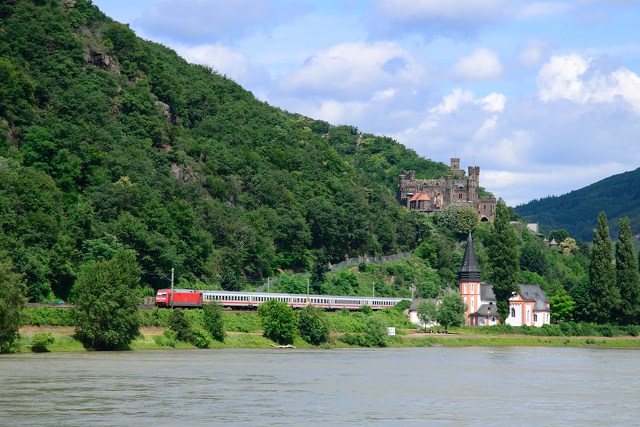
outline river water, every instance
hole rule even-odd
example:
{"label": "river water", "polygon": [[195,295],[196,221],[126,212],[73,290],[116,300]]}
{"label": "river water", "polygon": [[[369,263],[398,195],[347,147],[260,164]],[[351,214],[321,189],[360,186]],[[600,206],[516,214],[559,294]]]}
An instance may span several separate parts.
{"label": "river water", "polygon": [[244,425],[526,425],[640,425],[638,394],[640,387],[640,351],[569,348],[457,348],[417,348],[306,350],[277,349],[267,350],[210,350],[53,354],[0,355],[0,426],[30,425],[151,425],[155,426]]}

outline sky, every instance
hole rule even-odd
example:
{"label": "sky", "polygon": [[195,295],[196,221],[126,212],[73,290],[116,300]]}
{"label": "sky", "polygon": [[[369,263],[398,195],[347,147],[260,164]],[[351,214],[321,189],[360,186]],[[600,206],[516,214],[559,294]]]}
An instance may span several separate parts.
{"label": "sky", "polygon": [[480,165],[480,184],[513,207],[543,197],[568,193],[610,176],[640,167],[640,0],[574,0],[560,1],[468,0],[92,0],[108,16],[131,27],[140,37],[166,45],[190,62],[207,65],[241,84],[258,98],[280,108],[332,123],[354,125],[362,132],[389,136],[426,158],[448,164],[451,157],[460,157],[462,167]]}

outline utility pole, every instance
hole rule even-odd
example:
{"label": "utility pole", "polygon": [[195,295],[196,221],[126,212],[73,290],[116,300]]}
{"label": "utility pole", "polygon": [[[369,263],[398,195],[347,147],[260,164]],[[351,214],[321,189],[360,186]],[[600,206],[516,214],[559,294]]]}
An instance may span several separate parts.
{"label": "utility pole", "polygon": [[174,268],[171,268],[171,307],[173,310],[174,302]]}
{"label": "utility pole", "polygon": [[374,298],[375,296],[375,283],[373,283],[372,286],[372,294]]}

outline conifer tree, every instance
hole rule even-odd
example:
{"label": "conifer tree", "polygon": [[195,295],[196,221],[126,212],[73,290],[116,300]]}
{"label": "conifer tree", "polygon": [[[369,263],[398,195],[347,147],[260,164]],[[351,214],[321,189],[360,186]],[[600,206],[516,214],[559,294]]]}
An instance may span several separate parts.
{"label": "conifer tree", "polygon": [[629,219],[625,217],[619,221],[619,238],[616,247],[616,285],[619,290],[621,299],[619,318],[620,322],[624,324],[633,324],[638,322],[640,311],[640,275],[638,267],[638,261],[634,252],[630,223]]}
{"label": "conifer tree", "polygon": [[505,202],[499,198],[496,208],[496,214],[492,230],[489,241],[488,249],[489,259],[491,267],[491,277],[493,286],[493,290],[496,297],[498,313],[501,321],[504,324],[509,314],[509,299],[518,289],[519,272],[518,239],[514,227],[510,224],[509,217],[509,212]]}
{"label": "conifer tree", "polygon": [[589,278],[590,282],[589,293],[589,302],[588,315],[589,319],[601,324],[610,322],[614,317],[614,311],[619,307],[620,301],[620,295],[619,290],[616,285],[616,275],[613,258],[612,244],[607,223],[607,218],[605,212],[600,212],[598,216],[598,225],[594,232],[594,238],[589,269]]}

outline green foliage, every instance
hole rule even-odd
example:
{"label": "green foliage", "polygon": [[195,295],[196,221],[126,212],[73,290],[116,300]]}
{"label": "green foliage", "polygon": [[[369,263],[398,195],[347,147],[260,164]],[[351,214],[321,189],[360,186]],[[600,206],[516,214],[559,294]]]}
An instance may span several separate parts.
{"label": "green foliage", "polygon": [[[69,296],[84,262],[109,258],[119,246],[136,251],[144,285],[157,289],[165,286],[172,267],[181,280],[221,283],[225,289],[240,289],[246,281],[259,280],[281,270],[308,271],[318,253],[327,255],[323,262],[337,262],[349,257],[411,251],[425,235],[427,220],[397,205],[393,195],[400,172],[412,168],[419,176],[438,178],[447,172],[448,166],[422,158],[390,138],[364,134],[352,126],[337,126],[270,107],[227,78],[206,67],[189,64],[168,48],[139,39],[128,26],[111,21],[87,0],[78,0],[72,9],[51,1],[16,1],[2,3],[2,36],[0,40],[0,157],[0,225],[5,233],[0,238],[0,248],[11,252],[16,271],[25,275],[30,301],[46,301]],[[313,287],[320,289],[324,281],[316,280]]]}
{"label": "green foliage", "polygon": [[638,266],[638,261],[634,249],[630,225],[628,218],[622,218],[619,224],[619,237],[616,247],[615,255],[616,283],[617,288],[620,293],[620,303],[618,320],[623,324],[637,324],[640,319],[640,274]]}
{"label": "green foliage", "polygon": [[616,318],[615,310],[620,306],[620,291],[616,285],[616,273],[614,263],[612,245],[610,237],[606,214],[602,211],[598,216],[598,225],[594,232],[594,242],[589,270],[589,294],[588,319],[603,324],[611,321]]}
{"label": "green foliage", "polygon": [[365,339],[364,344],[369,347],[382,347],[386,346],[388,341],[387,324],[382,318],[375,316],[371,316],[367,318],[365,326],[364,335]]}
{"label": "green foliage", "polygon": [[573,319],[574,311],[576,304],[572,297],[562,288],[560,291],[550,297],[550,308],[551,312],[550,314],[553,321],[569,321]]}
{"label": "green foliage", "polygon": [[172,310],[168,320],[168,325],[170,329],[174,332],[177,340],[190,343],[194,341],[194,332],[189,321],[186,317],[184,311],[180,309]]}
{"label": "green foliage", "polygon": [[474,230],[478,223],[479,219],[477,212],[474,207],[455,204],[449,205],[439,213],[436,218],[437,224],[461,235],[466,235]]}
{"label": "green foliage", "polygon": [[85,265],[79,275],[73,295],[73,300],[77,307],[74,311],[76,328],[75,334],[85,347],[97,350],[107,350],[128,349],[131,343],[139,334],[140,319],[137,306],[140,302],[139,286],[140,276],[140,269],[135,259],[135,255],[131,251],[119,250],[112,259],[105,261],[93,261]]}
{"label": "green foliage", "polygon": [[427,325],[436,321],[438,313],[438,309],[434,301],[422,301],[419,306],[417,312],[418,318],[422,324]]}
{"label": "green foliage", "polygon": [[221,342],[223,342],[226,335],[222,306],[219,303],[215,302],[203,306],[202,313],[202,323],[205,330],[210,333],[214,340]]}
{"label": "green foliage", "polygon": [[297,322],[296,313],[285,303],[272,299],[259,306],[258,311],[261,321],[263,329],[263,335],[281,345],[292,344],[297,330]]}
{"label": "green foliage", "polygon": [[31,342],[31,351],[38,353],[48,352],[50,351],[48,347],[55,342],[55,338],[52,333],[46,332],[48,333],[37,333],[32,337]]}
{"label": "green foliage", "polygon": [[443,296],[440,306],[438,308],[436,321],[441,325],[445,327],[445,331],[450,326],[461,326],[464,324],[465,320],[464,314],[466,309],[466,305],[458,293],[448,293]]}
{"label": "green foliage", "polygon": [[504,323],[508,316],[508,300],[517,289],[519,274],[518,239],[514,227],[510,224],[509,211],[504,201],[500,198],[497,203],[493,230],[491,234],[488,249],[488,253],[491,266],[491,279],[493,286],[493,290],[496,297],[499,316],[502,323]]}
{"label": "green foliage", "polygon": [[327,342],[329,338],[329,324],[327,320],[326,315],[323,310],[312,305],[308,305],[299,312],[298,321],[298,329],[302,338],[307,342],[314,345],[318,345]]}
{"label": "green foliage", "polygon": [[19,335],[19,329],[22,323],[23,311],[26,301],[26,288],[21,275],[14,272],[11,260],[8,258],[6,253],[0,253],[0,353],[11,352],[15,350],[15,346]]}

